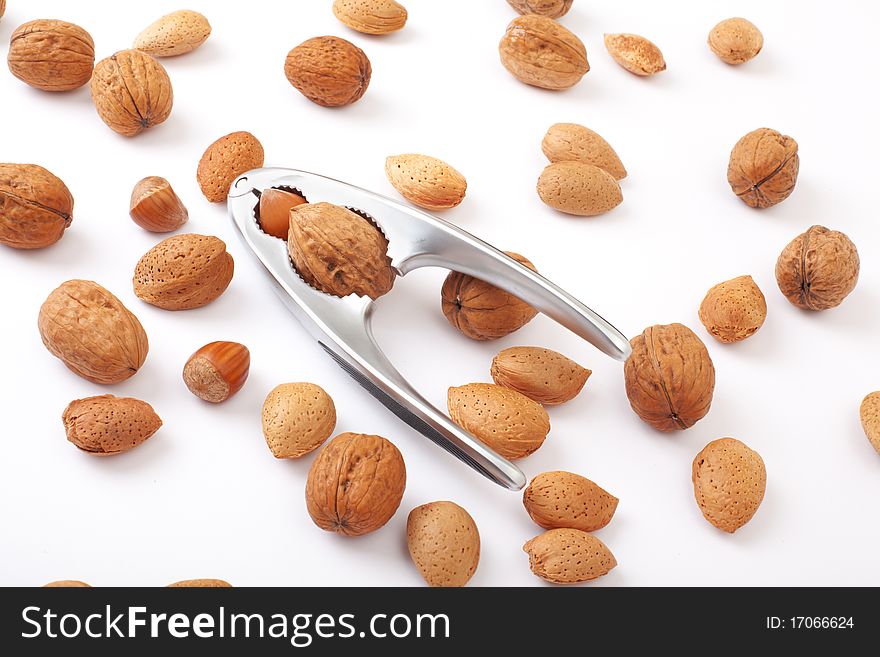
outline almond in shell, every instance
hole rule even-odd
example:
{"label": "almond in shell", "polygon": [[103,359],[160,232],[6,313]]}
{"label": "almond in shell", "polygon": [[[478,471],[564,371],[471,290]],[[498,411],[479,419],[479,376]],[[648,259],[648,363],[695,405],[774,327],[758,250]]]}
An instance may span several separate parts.
{"label": "almond in shell", "polygon": [[627,172],[616,152],[605,139],[595,132],[581,125],[570,123],[556,123],[549,128],[542,141],[542,149],[545,155],[551,163],[563,161],[577,161],[594,165],[606,171],[618,181],[626,177]]}
{"label": "almond in shell", "polygon": [[699,319],[712,336],[722,343],[731,343],[743,340],[754,334],[763,324],[766,317],[767,309],[765,297],[751,276],[741,276],[712,286],[699,307]]}
{"label": "almond in shell", "polygon": [[71,280],[64,283],[50,294],[39,310],[38,326],[42,340],[47,349],[75,373],[92,382],[104,384],[114,384],[126,380],[135,374],[145,361],[148,350],[147,336],[137,318],[110,292],[95,282],[82,280]]}
{"label": "almond in shell", "polygon": [[743,18],[731,18],[719,22],[710,32],[708,38],[708,44],[713,53],[726,63],[732,65],[738,65],[750,60],[759,54],[763,46],[763,36],[759,29],[749,21]]}
{"label": "almond in shell", "polygon": [[457,504],[447,501],[438,501],[416,507],[409,513],[406,530],[408,550],[412,559],[423,578],[431,587],[462,587],[472,578],[478,566],[480,555],[480,537],[476,524],[468,512]]}
{"label": "almond in shell", "polygon": [[427,209],[440,210],[455,207],[461,203],[466,193],[467,183],[463,175],[442,160],[421,154],[403,154],[387,157],[385,165],[385,173],[392,186],[403,196],[414,204]]}
{"label": "almond in shell", "polygon": [[335,36],[322,36],[310,39],[292,49],[287,56],[284,69],[288,81],[307,98],[316,104],[327,107],[338,107],[354,103],[364,95],[369,85],[372,71],[371,64],[363,50],[346,40]]}
{"label": "almond in shell", "polygon": [[166,310],[186,310],[200,307],[212,302],[226,290],[233,276],[234,264],[232,256],[227,252],[225,243],[217,237],[194,234],[181,234],[163,240],[144,255],[136,265],[133,280],[135,294],[145,302]]}
{"label": "almond in shell", "polygon": [[108,395],[104,395],[72,401],[64,411],[62,417],[68,440],[81,450],[96,455],[111,455],[121,453],[137,447],[153,435],[162,425],[162,421],[149,404],[138,399]]}
{"label": "almond in shell", "polygon": [[337,19],[352,29],[363,33],[377,35],[385,34],[397,31],[403,28],[408,17],[407,10],[400,4],[394,0],[334,0],[332,10]]}
{"label": "almond in shell", "polygon": [[744,525],[754,516],[764,497],[766,485],[766,471],[764,463],[760,455],[740,441],[733,438],[722,438],[711,442],[695,457],[692,467],[692,479],[696,502],[707,521],[725,532],[732,533]]}
{"label": "almond in shell", "polygon": [[639,76],[649,76],[666,70],[666,64],[661,51],[656,45],[644,37],[633,34],[606,34],[603,39],[607,50],[614,60],[622,67],[629,72]]}
{"label": "almond in shell", "polygon": [[510,22],[499,46],[501,62],[511,74],[525,84],[553,90],[567,89],[577,84],[590,69],[584,44],[578,37],[550,17],[528,14],[519,17]]}
{"label": "almond in shell", "polygon": [[32,164],[0,164],[0,244],[19,249],[35,249],[47,247],[57,242],[72,222],[73,199],[66,185],[52,173],[40,166]]}
{"label": "almond in shell", "polygon": [[[58,580],[43,585],[44,588],[91,588],[91,585],[78,580]],[[0,9],[2,9],[2,5],[4,0],[0,0]],[[0,11],[0,15],[2,15],[2,11]]]}
{"label": "almond in shell", "polygon": [[320,386],[310,383],[286,383],[275,387],[266,398],[262,407],[262,427],[264,436],[271,452],[277,458],[299,458],[315,450],[329,438],[335,427],[337,419],[335,405],[332,399]]}
{"label": "almond in shell", "polygon": [[136,37],[133,48],[146,52],[155,57],[165,57],[181,55],[193,51],[206,41],[212,32],[210,24],[205,16],[197,12],[189,10],[179,10],[161,17],[148,26]]}
{"label": "almond in shell", "polygon": [[561,161],[548,165],[542,172],[537,183],[537,192],[542,201],[550,207],[562,212],[578,216],[595,216],[609,211],[619,205],[623,199],[622,192],[618,183],[611,174],[595,165],[577,161]]}
{"label": "almond in shell", "polygon": [[862,426],[866,436],[873,447],[880,455],[880,391],[875,391],[867,395],[863,400],[860,406],[860,417]]}
{"label": "almond in shell", "polygon": [[618,499],[590,480],[577,474],[563,471],[549,471],[535,476],[525,490],[523,496],[523,503],[532,520],[545,529],[570,528],[590,532],[600,529],[608,524],[612,518],[618,505]]}
{"label": "almond in shell", "polygon": [[490,371],[491,377],[496,384],[515,390],[535,401],[544,405],[557,405],[573,399],[582,389],[591,374],[590,370],[586,369],[559,353],[551,350],[537,347],[512,347],[502,351],[493,359]]}
{"label": "almond in shell", "polygon": [[218,579],[190,579],[176,582],[168,585],[167,588],[189,588],[193,587],[200,588],[232,588],[231,584],[224,580]]}
{"label": "almond in shell", "polygon": [[250,170],[262,167],[264,162],[264,148],[258,139],[251,133],[244,131],[237,131],[224,136],[212,143],[204,152],[199,162],[197,170],[197,182],[206,199],[211,202],[225,201],[231,185],[238,176]]}
{"label": "almond in shell", "polygon": [[549,416],[542,406],[516,391],[493,384],[473,383],[458,387],[450,387],[448,391],[448,409],[451,420],[473,435],[499,454],[509,459],[519,459],[531,454],[541,447],[550,430]]}
{"label": "almond in shell", "polygon": [[567,528],[550,529],[525,543],[523,550],[528,554],[532,573],[551,583],[564,584],[586,582],[605,575],[617,566],[617,561],[605,544],[593,535],[577,529]]}

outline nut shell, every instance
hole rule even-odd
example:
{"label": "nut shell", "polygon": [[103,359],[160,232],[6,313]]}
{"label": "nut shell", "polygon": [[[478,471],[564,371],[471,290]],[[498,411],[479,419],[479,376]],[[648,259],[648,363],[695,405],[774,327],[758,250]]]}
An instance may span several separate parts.
{"label": "nut shell", "polygon": [[234,264],[232,256],[227,252],[225,243],[217,237],[194,234],[182,234],[167,238],[148,251],[136,265],[133,280],[135,294],[143,301],[166,310],[184,310],[198,308],[212,302],[226,290],[233,276]]}
{"label": "nut shell", "polygon": [[187,387],[194,395],[207,402],[218,403],[225,401],[241,389],[248,377],[250,364],[250,354],[248,348],[238,342],[217,341],[205,345],[196,351],[187,361],[183,370],[183,379]]}
{"label": "nut shell", "polygon": [[335,405],[332,399],[320,386],[310,383],[286,383],[275,387],[266,398],[262,407],[262,427],[264,436],[271,452],[277,458],[299,458],[315,450],[329,438],[335,427],[337,419]]}
{"label": "nut shell", "polygon": [[595,216],[609,211],[621,203],[623,198],[620,186],[612,175],[597,166],[577,161],[563,161],[549,164],[541,174],[537,183],[537,192],[542,201],[552,208],[565,213],[580,216]]}
{"label": "nut shell", "polygon": [[576,529],[566,528],[550,530],[524,543],[523,549],[528,555],[532,572],[548,582],[561,584],[586,582],[608,574],[617,564],[616,559],[602,541],[590,534]]}
{"label": "nut shell", "polygon": [[875,391],[867,395],[863,400],[860,406],[860,415],[861,423],[867,438],[876,451],[880,454],[880,391]]}
{"label": "nut shell", "polygon": [[755,514],[763,499],[766,486],[766,472],[764,463],[760,455],[738,440],[731,438],[722,438],[711,442],[694,458],[692,469],[692,478],[696,502],[707,521],[725,532],[732,533],[747,523]]}
{"label": "nut shell", "polygon": [[76,89],[88,83],[92,75],[95,61],[94,43],[88,32],[75,24],[59,20],[41,19],[23,24],[12,33],[7,59],[9,68],[14,76],[31,86],[46,91],[66,91]]}
{"label": "nut shell", "polygon": [[501,62],[508,71],[523,83],[551,90],[567,89],[577,84],[590,69],[584,44],[578,37],[552,19],[541,15],[528,14],[519,17],[510,22],[499,46]]}
{"label": "nut shell", "polygon": [[67,187],[60,179],[44,168],[33,164],[0,164],[0,244],[19,249],[35,249],[47,247],[58,241],[72,221],[73,199]]}
{"label": "nut shell", "polygon": [[570,123],[556,123],[549,128],[542,141],[542,151],[551,163],[563,161],[577,161],[596,166],[606,171],[618,181],[628,176],[626,170],[617,154],[607,141],[595,132],[581,125]]}
{"label": "nut shell", "polygon": [[[78,580],[58,580],[43,585],[43,588],[91,588],[91,585]],[[0,0],[0,16],[2,16],[3,3],[6,0]]]}
{"label": "nut shell", "polygon": [[173,102],[173,92],[171,82],[163,66],[151,56],[139,50],[122,50],[96,64],[91,81],[91,90],[94,103],[100,117],[112,130],[124,136],[131,137],[165,121],[171,113]]}
{"label": "nut shell", "polygon": [[741,276],[715,285],[708,291],[699,308],[699,318],[710,334],[722,343],[731,343],[743,340],[754,334],[763,324],[766,317],[767,309],[765,297],[751,276]]}
{"label": "nut shell", "polygon": [[110,394],[72,401],[63,412],[62,417],[68,440],[81,450],[96,455],[113,455],[133,449],[147,440],[162,426],[162,421],[149,403],[137,399],[116,397]]}
{"label": "nut shell", "polygon": [[799,167],[798,144],[793,138],[768,128],[761,128],[747,134],[739,140],[732,150],[729,163],[727,177],[732,190],[748,206],[760,209],[770,207],[785,200],[793,191],[796,183]]}
{"label": "nut shell", "polygon": [[261,228],[265,233],[286,241],[289,237],[290,219],[290,210],[307,202],[302,196],[285,190],[272,188],[261,192],[258,210],[258,222]]}
{"label": "nut shell", "polygon": [[403,154],[386,158],[385,171],[388,180],[397,191],[408,200],[421,207],[433,210],[439,210],[451,208],[460,204],[464,198],[467,186],[466,180],[462,174],[443,161],[429,156],[417,154]]}
{"label": "nut shell", "polygon": [[205,16],[197,12],[189,10],[179,10],[163,16],[152,23],[137,36],[133,44],[134,48],[145,52],[155,57],[165,57],[181,55],[193,51],[206,41],[212,32],[210,24]]}
{"label": "nut shell", "polygon": [[502,456],[514,460],[530,455],[541,447],[550,430],[549,416],[542,406],[516,391],[493,384],[473,383],[458,387],[450,387],[448,391],[448,409],[450,419]]}
{"label": "nut shell", "polygon": [[570,528],[590,532],[600,529],[610,522],[616,510],[619,500],[589,479],[573,473],[562,471],[543,472],[533,478],[523,495],[523,504],[534,522],[545,529]]}
{"label": "nut shell", "polygon": [[189,580],[183,580],[168,585],[167,588],[187,588],[191,587],[210,588],[232,588],[231,584],[224,580],[218,579],[191,579]]}
{"label": "nut shell", "polygon": [[52,292],[40,308],[38,326],[43,343],[51,353],[60,359],[73,372],[94,383],[107,384],[119,383],[133,376],[145,361],[148,351],[147,337],[138,319],[111,293],[93,281],[71,280],[64,283]]}
{"label": "nut shell", "polygon": [[[451,272],[445,279],[441,292],[442,310],[449,323],[467,337],[476,340],[491,340],[505,336],[519,329],[533,319],[537,314],[537,310],[507,292],[474,277],[457,272]],[[534,265],[525,257],[513,252],[506,252],[509,256],[530,269],[537,271]]]}
{"label": "nut shell", "polygon": [[521,14],[536,14],[556,19],[566,14],[572,6],[573,0],[507,0],[511,7]]}
{"label": "nut shell", "polygon": [[380,230],[363,217],[343,207],[322,202],[301,205],[291,210],[288,250],[297,272],[310,285],[329,294],[342,297],[354,294],[375,299],[389,292],[394,284],[395,274],[387,254],[388,242]]}
{"label": "nut shell", "polygon": [[130,203],[130,215],[134,222],[146,230],[159,233],[175,231],[188,221],[188,211],[167,180],[161,177],[151,176],[143,179],[136,184],[132,192]]}
{"label": "nut shell", "polygon": [[467,511],[455,503],[447,501],[438,501],[416,507],[409,513],[406,530],[408,550],[413,561],[425,581],[432,587],[462,587],[472,578],[478,566],[480,555],[480,538],[478,529],[473,519]]}
{"label": "nut shell", "polygon": [[665,432],[689,428],[706,415],[711,405],[715,382],[714,365],[703,342],[685,325],[676,324],[649,326],[643,333],[631,340],[632,352],[624,367],[626,391],[632,408],[641,419],[656,429]]}
{"label": "nut shell", "polygon": [[732,65],[738,65],[750,60],[759,54],[763,46],[763,36],[756,26],[744,18],[731,18],[720,22],[711,30],[708,36],[708,44],[713,53],[726,63]]}
{"label": "nut shell", "polygon": [[371,64],[363,50],[344,39],[332,36],[323,36],[310,39],[295,47],[288,53],[285,63],[285,74],[290,83],[307,98],[318,105],[329,107],[344,106],[355,102],[361,98],[367,90],[371,76]]}
{"label": "nut shell", "polygon": [[614,60],[622,67],[629,72],[639,76],[650,76],[666,70],[666,64],[661,51],[654,43],[641,36],[633,34],[604,34],[605,47]]}
{"label": "nut shell", "polygon": [[491,377],[496,384],[512,389],[543,405],[555,405],[564,403],[574,398],[583,388],[591,372],[559,353],[551,350],[537,347],[512,347],[502,351],[493,359],[490,371]]}
{"label": "nut shell", "polygon": [[258,139],[251,133],[244,131],[237,131],[221,137],[209,146],[200,159],[197,170],[197,181],[206,199],[211,202],[225,201],[231,185],[238,176],[252,169],[261,168],[264,163],[264,148]]}
{"label": "nut shell", "polygon": [[860,261],[856,247],[844,233],[828,229],[822,226],[812,226],[787,245],[778,258],[775,269],[777,282],[780,290],[793,305],[806,310],[824,310],[838,306],[855,287],[859,277]]}
{"label": "nut shell", "polygon": [[377,35],[385,34],[397,31],[403,28],[408,17],[407,10],[400,4],[393,0],[334,0],[332,10],[337,19],[352,29],[363,33]]}
{"label": "nut shell", "polygon": [[331,440],[320,452],[310,468],[306,485],[306,497],[307,509],[314,522],[322,529],[349,536],[360,536],[379,529],[387,523],[398,509],[406,485],[406,472],[403,459],[397,448],[387,439],[375,435],[343,433]]}

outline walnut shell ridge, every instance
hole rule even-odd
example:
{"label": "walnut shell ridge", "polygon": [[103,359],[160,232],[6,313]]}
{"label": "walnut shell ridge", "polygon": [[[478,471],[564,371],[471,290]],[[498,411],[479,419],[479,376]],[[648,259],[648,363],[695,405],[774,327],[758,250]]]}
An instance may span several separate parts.
{"label": "walnut shell ridge", "polygon": [[690,428],[708,413],[714,392],[715,372],[713,363],[704,344],[687,326],[676,324],[649,326],[643,333],[631,340],[632,352],[624,367],[626,392],[632,408],[641,419],[656,429],[666,432]]}
{"label": "walnut shell ridge", "polygon": [[793,305],[806,310],[824,310],[838,306],[855,287],[859,277],[860,261],[856,247],[844,233],[816,225],[798,236],[784,248],[777,261],[775,271],[779,289]]}

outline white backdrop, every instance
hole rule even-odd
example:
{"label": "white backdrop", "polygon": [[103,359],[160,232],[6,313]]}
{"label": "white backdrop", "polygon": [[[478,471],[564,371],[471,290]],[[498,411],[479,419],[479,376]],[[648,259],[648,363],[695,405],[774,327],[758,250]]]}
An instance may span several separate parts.
{"label": "white backdrop", "polygon": [[[251,130],[266,147],[266,164],[310,169],[394,196],[382,170],[386,155],[419,151],[445,159],[468,177],[468,196],[446,218],[505,249],[516,250],[632,337],[649,324],[683,321],[706,342],[717,368],[717,387],[711,413],[690,431],[657,434],[630,412],[620,365],[543,317],[495,344],[472,343],[450,328],[440,312],[441,270],[423,270],[399,281],[377,310],[376,334],[396,363],[433,402],[444,408],[447,386],[488,379],[489,360],[503,346],[543,345],[568,354],[595,372],[579,398],[550,412],[553,431],[541,451],[519,463],[529,476],[551,468],[581,472],[621,498],[613,522],[598,533],[618,558],[619,568],[593,585],[879,584],[880,531],[874,506],[880,497],[880,459],[860,431],[857,408],[864,394],[880,387],[878,336],[880,325],[880,227],[875,204],[877,139],[874,31],[880,10],[857,0],[821,2],[577,2],[562,22],[585,40],[592,69],[576,88],[557,94],[521,85],[498,62],[497,43],[513,13],[504,0],[409,0],[410,21],[399,34],[374,39],[351,31],[333,18],[329,0],[222,2],[190,0],[185,4],[208,15],[215,32],[198,52],[164,61],[174,84],[175,106],[168,122],[132,140],[119,137],[98,120],[87,89],[54,95],[33,90],[0,70],[0,161],[40,163],[64,179],[76,199],[74,223],[58,246],[37,253],[0,248],[0,413],[0,580],[6,585],[40,585],[52,579],[79,578],[96,585],[163,585],[182,578],[219,577],[238,585],[418,585],[422,581],[408,558],[404,538],[407,512],[427,500],[452,499],[472,512],[482,535],[482,557],[474,585],[536,585],[520,546],[537,532],[516,495],[491,485],[404,425],[337,369],[277,301],[257,266],[235,237],[223,205],[210,206],[199,194],[194,171],[202,151],[214,139],[233,130]],[[264,396],[278,382],[316,381],[335,397],[339,431],[377,432],[396,442],[407,462],[408,484],[400,511],[384,529],[358,540],[318,531],[306,513],[302,490],[312,456],[291,463],[274,460],[261,435],[259,413]],[[134,297],[130,282],[135,262],[159,239],[133,225],[127,214],[130,188],[145,175],[167,176],[190,210],[189,230],[223,237],[237,262],[234,283],[218,301],[201,310],[169,314]],[[68,278],[92,278],[112,290],[139,316],[150,337],[150,356],[138,375],[117,387],[97,387],[75,376],[43,348],[36,327],[37,309],[50,290]],[[584,123],[611,141],[629,170],[622,206],[602,217],[579,219],[543,207],[533,188],[545,161],[539,143],[548,125],[563,121]],[[798,311],[780,295],[772,273],[777,255],[789,240],[816,222],[848,233],[863,256],[860,284],[840,308],[819,314]],[[769,471],[766,498],[754,519],[734,535],[725,535],[704,521],[692,497],[691,459],[707,442],[721,436],[736,436],[761,453]],[[363,47],[373,63],[373,79],[362,101],[337,111],[312,105],[289,85],[282,72],[286,51],[308,37],[337,34]],[[115,458],[93,459],[66,442],[59,414],[71,399],[108,392],[142,398],[153,404],[166,425],[142,447]],[[776,128],[799,140],[802,166],[796,191],[785,203],[763,212],[752,211],[731,194],[725,176],[729,150],[740,136],[761,125]],[[172,0],[124,4],[11,0],[0,26],[0,53],[16,25],[35,18],[60,17],[86,27],[95,39],[99,59],[128,46],[144,25],[181,5]],[[712,340],[697,321],[697,306],[711,284],[749,272],[766,294],[769,310],[766,325],[745,343],[725,347]],[[241,341],[252,349],[251,378],[239,395],[219,407],[202,403],[185,389],[179,372],[195,348],[216,339]],[[707,50],[706,35],[716,21],[737,14],[753,20],[765,34],[765,51],[745,67],[729,68]],[[651,79],[638,79],[615,65],[602,46],[602,32],[642,33],[662,48],[669,70]]]}

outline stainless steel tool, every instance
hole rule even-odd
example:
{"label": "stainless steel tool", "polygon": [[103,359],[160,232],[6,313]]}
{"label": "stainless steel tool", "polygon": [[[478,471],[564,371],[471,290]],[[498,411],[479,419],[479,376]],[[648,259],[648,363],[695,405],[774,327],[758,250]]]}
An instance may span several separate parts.
{"label": "stainless steel tool", "polygon": [[392,365],[374,339],[370,323],[375,304],[370,298],[351,295],[342,299],[319,291],[303,281],[292,266],[285,242],[262,232],[255,218],[261,191],[272,187],[297,191],[310,201],[324,201],[348,207],[369,216],[385,235],[389,243],[388,255],[397,274],[403,276],[415,269],[427,266],[443,267],[471,275],[514,294],[617,360],[625,360],[631,351],[628,340],[607,321],[547,279],[525,267],[492,246],[438,218],[369,191],[313,173],[283,168],[262,168],[245,173],[233,182],[228,197],[229,213],[244,242],[264,266],[282,300],[334,361],[403,421],[494,482],[511,490],[519,490],[527,483],[522,471],[453,423],[446,415],[425,400]]}

